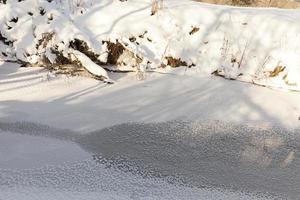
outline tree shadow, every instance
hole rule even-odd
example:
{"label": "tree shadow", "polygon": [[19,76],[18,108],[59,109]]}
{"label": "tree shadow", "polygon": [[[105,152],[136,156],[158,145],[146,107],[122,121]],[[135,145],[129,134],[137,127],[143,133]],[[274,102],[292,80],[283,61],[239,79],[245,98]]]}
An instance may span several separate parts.
{"label": "tree shadow", "polygon": [[14,63],[4,62],[0,62],[0,77],[2,78],[9,77],[7,76],[12,77],[15,72],[17,72],[17,71],[19,67],[19,66]]}
{"label": "tree shadow", "polygon": [[11,63],[5,62],[0,65],[0,84],[1,88],[0,89],[0,93],[5,94],[5,92],[12,92],[19,89],[25,89],[32,86],[40,84],[42,79],[43,79],[43,75],[40,75],[40,73],[45,70],[40,68],[38,69],[20,68],[20,65],[16,63]]}
{"label": "tree shadow", "polygon": [[[273,100],[267,97],[273,93],[270,89],[256,87],[249,84],[240,83],[214,78],[198,78],[180,75],[154,75],[157,77],[148,77],[148,80],[137,82],[128,82],[123,87],[120,82],[113,85],[106,85],[96,81],[72,92],[68,90],[68,94],[54,95],[48,100],[43,98],[44,90],[37,94],[44,100],[36,101],[24,101],[13,98],[13,99],[2,96],[0,111],[4,117],[0,120],[11,119],[30,121],[39,120],[40,123],[60,125],[67,128],[69,124],[74,124],[74,128],[91,130],[95,130],[101,128],[128,121],[149,122],[170,120],[179,118],[204,120],[209,119],[219,119],[225,121],[262,123],[267,122],[285,126],[287,122],[282,117],[273,114],[274,110],[267,110],[266,105],[258,104],[250,91],[256,88],[265,96],[265,102]],[[28,80],[25,75],[23,79],[18,80],[18,87],[12,87],[4,89],[8,93],[24,93],[24,91],[30,91],[30,87],[38,87],[39,84],[47,84],[47,82],[42,81],[26,83]],[[284,106],[275,109],[279,112],[286,110]],[[69,87],[67,82],[60,87]],[[11,81],[9,78],[4,80]],[[289,94],[292,96],[297,94]],[[51,79],[49,83],[51,86]]]}
{"label": "tree shadow", "polygon": [[[98,38],[101,35],[106,35],[112,33],[113,30],[116,25],[125,18],[129,16],[145,10],[148,9],[152,8],[151,7],[150,2],[149,5],[143,7],[138,9],[133,10],[123,14],[122,15],[117,17],[118,18],[114,20],[112,25],[111,25],[109,29],[102,33],[97,35],[93,34],[90,30],[92,27],[87,28],[84,30],[92,34],[91,35],[95,35],[94,37],[94,38]],[[114,2],[112,1],[109,3],[108,3],[105,5],[98,8],[97,7],[85,15],[81,17],[78,18],[79,22],[83,22],[87,20],[87,19],[93,15],[101,9],[101,8],[106,7],[112,4]],[[150,13],[149,14],[150,16]]]}

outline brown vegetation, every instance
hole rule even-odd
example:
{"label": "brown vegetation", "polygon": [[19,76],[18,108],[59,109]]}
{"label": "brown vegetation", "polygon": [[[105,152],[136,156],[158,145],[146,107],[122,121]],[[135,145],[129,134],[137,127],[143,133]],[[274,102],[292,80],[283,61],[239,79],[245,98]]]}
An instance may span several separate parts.
{"label": "brown vegetation", "polygon": [[275,77],[279,75],[279,73],[280,73],[284,71],[286,67],[282,66],[278,66],[271,72],[270,73],[270,77]]}
{"label": "brown vegetation", "polygon": [[183,62],[180,58],[174,58],[170,56],[164,58],[167,60],[167,65],[168,65],[175,68],[178,67],[183,66],[187,66],[187,64],[184,60]]}
{"label": "brown vegetation", "polygon": [[90,50],[90,48],[85,41],[80,40],[78,39],[74,39],[74,40],[70,42],[70,47],[74,49],[75,50],[77,50],[84,54],[88,57],[94,62],[97,64],[100,64],[98,60],[99,55],[94,53],[94,52]]}
{"label": "brown vegetation", "polygon": [[300,8],[300,3],[292,0],[196,0],[194,1],[209,3],[227,5],[239,6],[258,7],[268,7],[287,8]]}
{"label": "brown vegetation", "polygon": [[118,62],[119,57],[121,56],[125,49],[123,45],[117,41],[115,42],[117,43],[115,43],[108,41],[107,40],[108,53],[107,64],[116,65]]}
{"label": "brown vegetation", "polygon": [[200,30],[198,27],[193,27],[191,31],[190,30],[189,34],[192,35]]}

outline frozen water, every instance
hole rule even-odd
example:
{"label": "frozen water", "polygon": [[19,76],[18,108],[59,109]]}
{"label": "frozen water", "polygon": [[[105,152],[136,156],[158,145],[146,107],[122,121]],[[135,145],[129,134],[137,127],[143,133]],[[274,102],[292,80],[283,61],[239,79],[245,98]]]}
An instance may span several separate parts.
{"label": "frozen water", "polygon": [[142,124],[133,123],[119,125],[82,135],[75,132],[49,128],[34,123],[0,123],[0,199],[10,200],[27,199],[150,199],[284,199],[298,199],[300,195],[299,138],[297,131],[293,132],[277,128],[261,128],[228,124],[215,121],[209,122],[193,122],[173,121],[164,123]]}

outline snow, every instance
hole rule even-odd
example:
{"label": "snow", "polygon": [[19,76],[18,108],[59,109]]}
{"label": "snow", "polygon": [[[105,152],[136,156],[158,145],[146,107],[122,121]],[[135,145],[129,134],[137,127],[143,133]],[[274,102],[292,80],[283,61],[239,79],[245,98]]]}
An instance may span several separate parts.
{"label": "snow", "polygon": [[[227,6],[219,6],[184,0],[170,0],[164,2],[164,8],[158,11],[154,16],[150,16],[151,0],[126,1],[122,2],[118,1],[104,0],[99,2],[91,0],[83,1],[80,6],[69,5],[65,2],[55,1],[51,3],[32,0],[18,2],[14,0],[5,5],[0,5],[1,13],[0,19],[1,33],[14,43],[12,47],[0,47],[14,57],[33,63],[40,59],[44,54],[53,60],[49,50],[57,46],[64,56],[68,57],[70,40],[79,39],[85,41],[92,52],[100,55],[98,61],[105,62],[107,58],[107,47],[103,41],[119,42],[128,50],[142,58],[144,63],[150,62],[147,70],[158,70],[162,63],[166,63],[165,57],[169,56],[183,60],[189,65],[195,64],[193,70],[196,75],[206,77],[215,72],[224,77],[278,89],[299,91],[300,81],[299,61],[300,29],[299,20],[300,16],[298,10],[250,8],[239,8]],[[38,50],[35,48],[44,34],[55,32],[55,37],[43,48]],[[120,66],[120,70],[138,69],[131,61],[125,66]],[[280,66],[284,67],[283,71],[272,77],[270,73]],[[8,22],[13,17],[19,17],[19,23]],[[42,6],[46,12],[45,16],[39,14]],[[200,28],[197,32],[190,34],[193,28]],[[7,31],[5,23],[9,24],[12,28]],[[26,13],[30,10],[33,14],[31,17]],[[128,39],[132,37],[136,38],[133,42]],[[97,67],[101,72],[103,76],[104,71]],[[132,59],[124,58],[124,61]],[[51,15],[53,19],[49,21]],[[36,59],[31,59],[32,55]]]}
{"label": "snow", "polygon": [[0,135],[1,139],[0,152],[0,169],[18,170],[31,169],[44,167],[48,165],[52,166],[61,164],[67,161],[70,163],[78,162],[86,159],[90,157],[90,155],[84,151],[83,151],[75,144],[71,142],[49,138],[35,136],[31,136],[19,134],[14,134],[5,132],[1,132]]}
{"label": "snow", "polygon": [[[299,128],[299,93],[289,93],[238,82],[233,82],[216,77],[206,78],[195,76],[194,72],[181,68],[170,70],[166,74],[148,73],[145,81],[137,81],[135,73],[128,74],[108,73],[116,82],[111,86],[93,79],[78,77],[57,76],[41,68],[21,68],[13,63],[2,63],[0,69],[0,199],[16,200],[55,199],[113,199],[272,199],[268,192],[285,195],[297,196],[298,173],[292,170],[299,170],[297,153],[298,141],[298,130],[291,132],[269,128],[275,125],[289,129]],[[118,155],[126,155],[138,162],[134,167],[154,166],[165,173],[170,174],[170,178],[148,177],[139,174],[124,172],[124,168],[109,168],[109,158],[116,158],[118,163]],[[182,131],[182,124],[155,124],[117,125],[129,122],[163,122],[176,119],[192,120],[191,129]],[[177,184],[170,182],[178,171],[189,180],[186,184]],[[97,163],[92,159],[93,155],[103,155],[108,161]],[[230,125],[231,124],[248,124],[254,128],[249,130]],[[220,130],[229,135],[232,140],[221,139]],[[199,184],[208,185],[216,183],[218,187],[198,188]],[[251,187],[255,189],[263,190],[262,194],[251,193]],[[200,138],[212,138],[210,145]],[[212,155],[201,159],[192,159],[196,156]],[[232,191],[225,188],[235,186],[239,188]],[[170,165],[165,161],[178,163]],[[189,186],[192,182],[197,186]],[[264,153],[266,147],[268,154]],[[226,155],[216,153],[224,152]]]}
{"label": "snow", "polygon": [[300,97],[298,93],[273,90],[244,83],[223,80],[217,77],[206,78],[195,76],[193,71],[178,68],[175,72],[169,71],[165,74],[157,73],[149,73],[144,81],[138,81],[135,73],[127,74],[122,74],[109,73],[109,76],[115,80],[115,85],[106,85],[92,79],[76,77],[55,76],[40,68],[19,68],[16,64],[6,63],[0,66],[0,93],[6,95],[0,95],[0,121],[33,121],[59,128],[64,128],[86,132],[130,121],[145,122],[166,121],[180,118],[182,119],[215,120],[228,121],[238,123],[273,124],[289,128],[296,128],[300,126],[298,118],[300,114]]}
{"label": "snow", "polygon": [[89,72],[97,76],[104,77],[106,79],[108,78],[108,74],[107,73],[103,68],[96,64],[89,58],[84,54],[78,51],[74,50],[70,52],[76,57],[74,58],[78,59]]}
{"label": "snow", "polygon": [[[206,4],[185,0],[164,0],[164,8],[150,17],[151,1],[145,0],[125,1],[97,0],[84,0],[78,7],[69,1],[12,0],[0,6],[0,31],[5,40],[0,42],[0,59],[19,60],[37,65],[46,57],[53,65],[56,61],[54,50],[78,62],[90,73],[115,84],[109,85],[90,78],[54,74],[41,67],[21,68],[16,64],[0,61],[0,199],[16,200],[53,199],[258,199],[271,199],[278,194],[296,199],[299,195],[299,160],[298,156],[300,119],[300,96],[298,92],[287,92],[287,90],[300,91],[300,37],[299,10],[239,8]],[[104,66],[109,56],[107,41],[120,43],[126,49],[117,61],[122,64],[115,66]],[[71,42],[77,39],[84,42],[97,57],[92,59],[83,51],[71,47]],[[167,66],[167,56],[184,60],[188,66],[171,67]],[[114,73],[105,71],[109,67],[123,71],[138,71],[131,73]],[[123,165],[123,156],[133,163],[132,168]],[[187,181],[177,180],[177,174]],[[190,34],[195,27],[200,30]]]}

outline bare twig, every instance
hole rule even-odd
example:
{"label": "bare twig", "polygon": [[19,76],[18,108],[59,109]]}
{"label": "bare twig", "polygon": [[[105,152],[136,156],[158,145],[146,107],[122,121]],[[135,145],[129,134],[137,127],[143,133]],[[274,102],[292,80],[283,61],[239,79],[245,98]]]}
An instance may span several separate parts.
{"label": "bare twig", "polygon": [[249,43],[249,42],[248,40],[243,51],[240,61],[238,65],[238,68],[240,68],[242,63],[243,62],[245,53]]}

